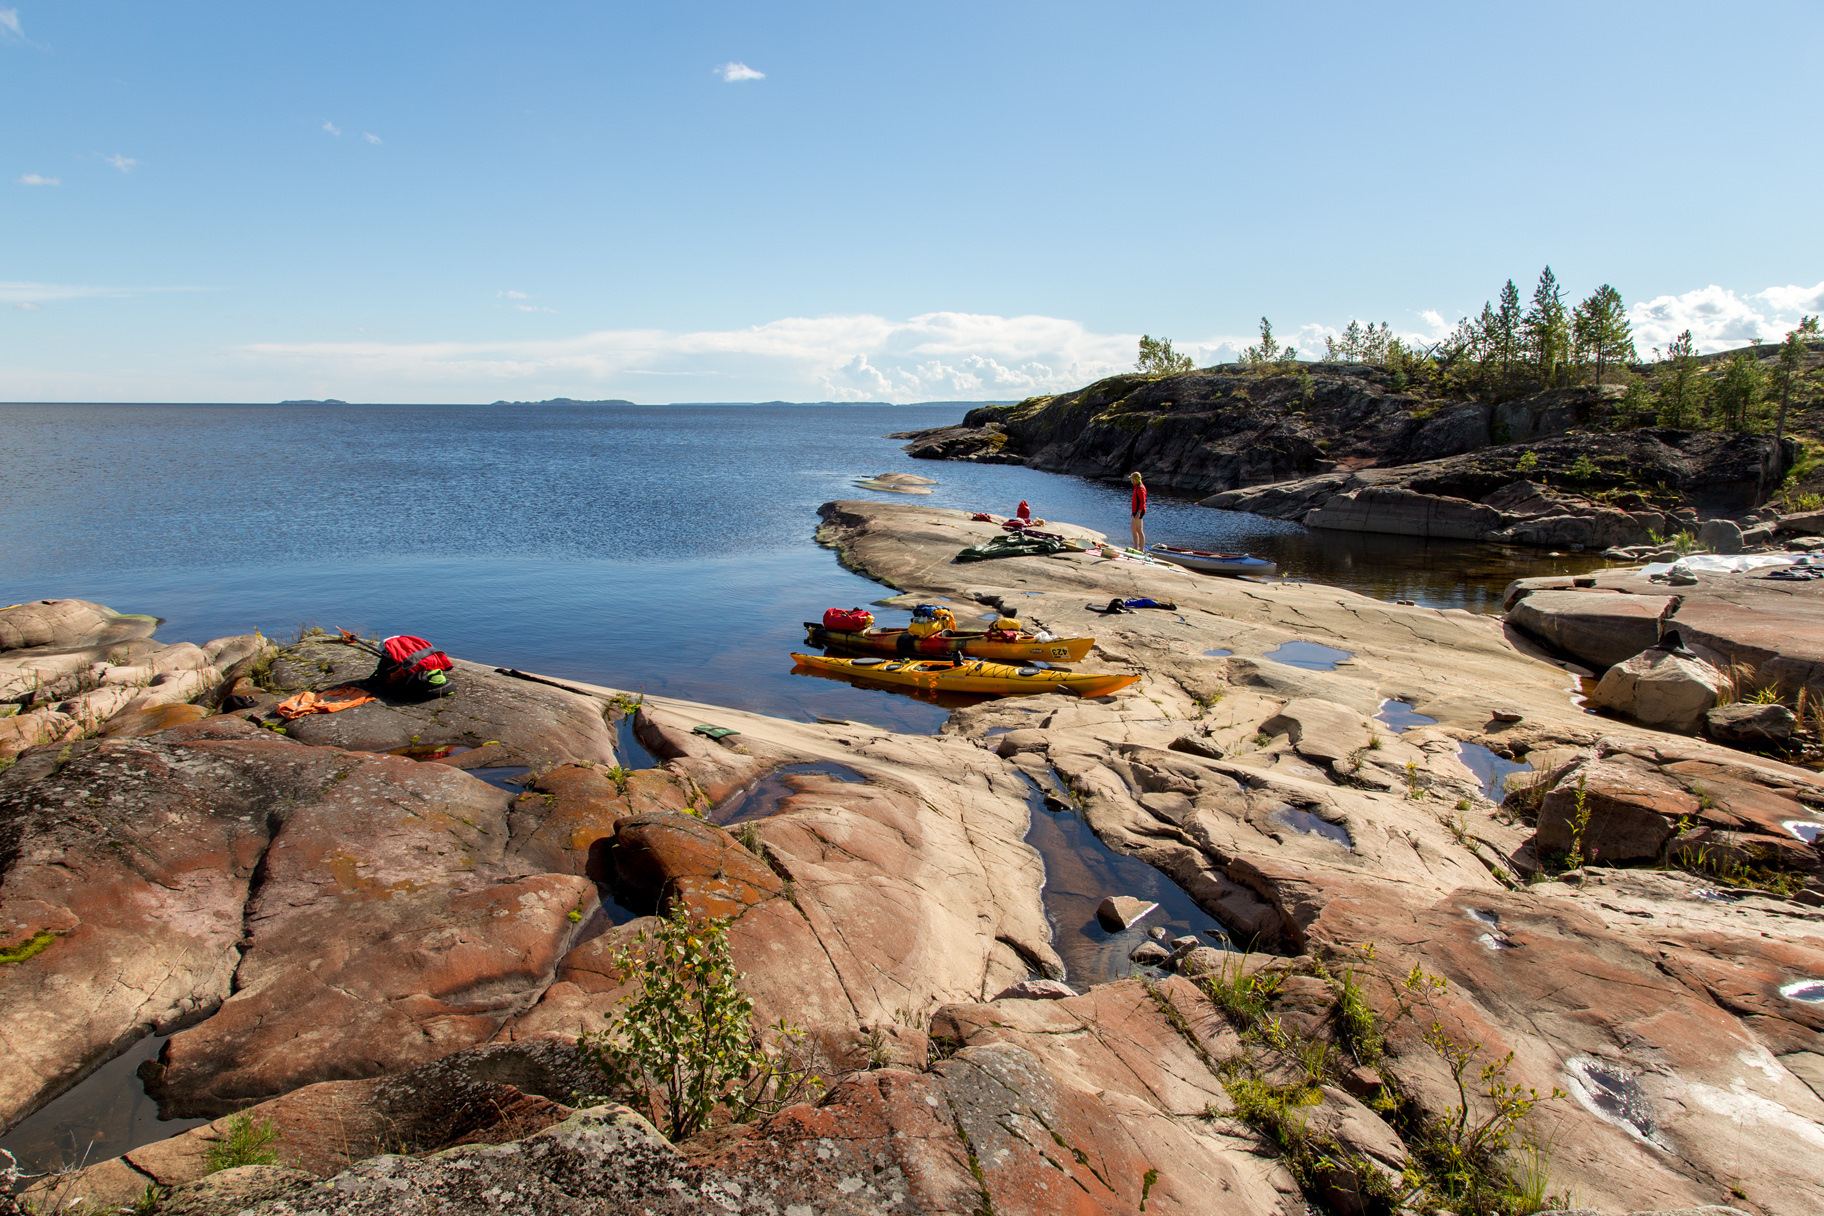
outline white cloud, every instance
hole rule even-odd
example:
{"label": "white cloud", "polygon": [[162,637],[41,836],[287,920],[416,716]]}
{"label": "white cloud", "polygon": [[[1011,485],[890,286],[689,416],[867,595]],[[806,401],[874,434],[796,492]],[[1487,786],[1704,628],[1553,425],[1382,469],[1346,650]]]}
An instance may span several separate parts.
{"label": "white cloud", "polygon": [[133,168],[139,164],[137,160],[120,154],[116,154],[112,156],[101,158],[107,163],[116,168],[124,174],[130,173]]}
{"label": "white cloud", "polygon": [[1777,341],[1797,325],[1802,315],[1824,312],[1824,281],[1814,286],[1778,286],[1740,297],[1732,290],[1713,285],[1675,295],[1663,295],[1633,306],[1629,311],[1637,347],[1644,356],[1650,348],[1663,347],[1688,328],[1699,350],[1706,353],[1743,345],[1752,340]]}
{"label": "white cloud", "polygon": [[17,179],[18,183],[27,186],[61,186],[60,178],[52,177],[46,177],[36,173],[26,173]]}
{"label": "white cloud", "polygon": [[32,301],[21,300],[14,303],[13,307],[18,310],[32,312],[42,311],[42,305]]}
{"label": "white cloud", "polygon": [[526,304],[514,304],[512,307],[516,310],[524,312],[534,312],[555,313],[555,309],[549,307]]}
{"label": "white cloud", "polygon": [[381,138],[371,133],[364,133],[363,138],[371,144],[379,145],[383,142]]}
{"label": "white cloud", "polygon": [[5,30],[15,37],[24,38],[18,15],[18,9],[0,9],[0,28]]}
{"label": "white cloud", "polygon": [[512,290],[506,290],[498,293],[499,297],[522,300],[529,298],[528,294],[523,292]]}
{"label": "white cloud", "polygon": [[342,131],[332,122],[327,120],[323,122],[321,129],[333,136],[341,137]]}
{"label": "white cloud", "polygon": [[743,63],[730,61],[711,70],[721,76],[724,82],[738,82],[765,79],[765,73],[751,68]]}
{"label": "white cloud", "polygon": [[15,303],[84,298],[124,298],[145,293],[198,291],[208,289],[188,286],[165,286],[141,287],[73,285],[18,281],[0,281],[0,302]]}
{"label": "white cloud", "polygon": [[243,358],[266,366],[275,377],[317,377],[363,384],[368,395],[437,383],[470,398],[526,386],[555,395],[610,387],[628,393],[632,377],[685,376],[766,388],[743,390],[753,395],[850,400],[910,401],[956,397],[1018,397],[1073,388],[1132,366],[1138,335],[1093,334],[1077,322],[1044,316],[1005,317],[947,312],[896,320],[867,315],[783,319],[743,329],[710,331],[610,330],[552,339],[392,344],[374,342],[262,344],[238,348]]}

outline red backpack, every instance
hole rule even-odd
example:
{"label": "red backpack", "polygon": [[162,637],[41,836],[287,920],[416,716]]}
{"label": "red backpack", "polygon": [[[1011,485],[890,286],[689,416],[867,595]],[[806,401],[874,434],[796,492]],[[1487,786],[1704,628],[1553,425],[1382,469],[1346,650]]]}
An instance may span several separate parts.
{"label": "red backpack", "polygon": [[386,686],[389,691],[400,694],[426,696],[440,696],[455,691],[449,675],[453,672],[453,662],[441,651],[436,649],[425,639],[407,635],[396,635],[382,641],[380,656],[371,680]]}

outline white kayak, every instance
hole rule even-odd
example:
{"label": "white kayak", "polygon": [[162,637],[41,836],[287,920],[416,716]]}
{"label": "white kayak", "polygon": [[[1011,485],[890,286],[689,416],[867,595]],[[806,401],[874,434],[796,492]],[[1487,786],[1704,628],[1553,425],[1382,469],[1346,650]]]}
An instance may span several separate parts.
{"label": "white kayak", "polygon": [[1149,547],[1157,558],[1198,572],[1214,574],[1272,576],[1278,571],[1274,562],[1244,554],[1229,554],[1193,550],[1156,543]]}

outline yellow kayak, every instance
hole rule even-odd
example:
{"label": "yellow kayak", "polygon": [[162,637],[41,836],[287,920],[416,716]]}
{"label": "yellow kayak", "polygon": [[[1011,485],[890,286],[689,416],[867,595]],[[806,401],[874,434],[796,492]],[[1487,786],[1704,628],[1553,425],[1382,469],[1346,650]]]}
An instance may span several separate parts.
{"label": "yellow kayak", "polygon": [[846,659],[793,653],[793,658],[798,667],[910,688],[987,696],[1011,696],[1066,692],[1087,698],[1107,695],[1139,681],[1139,674],[1076,672],[1009,665],[978,660]]}

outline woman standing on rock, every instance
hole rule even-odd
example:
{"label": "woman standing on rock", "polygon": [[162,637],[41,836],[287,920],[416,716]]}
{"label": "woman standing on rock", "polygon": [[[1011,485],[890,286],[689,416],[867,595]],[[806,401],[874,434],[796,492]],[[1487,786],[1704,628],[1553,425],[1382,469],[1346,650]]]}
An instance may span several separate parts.
{"label": "woman standing on rock", "polygon": [[1146,511],[1147,491],[1139,471],[1129,474],[1133,488],[1131,500],[1131,527],[1134,549],[1144,552],[1146,545],[1143,519]]}

